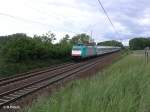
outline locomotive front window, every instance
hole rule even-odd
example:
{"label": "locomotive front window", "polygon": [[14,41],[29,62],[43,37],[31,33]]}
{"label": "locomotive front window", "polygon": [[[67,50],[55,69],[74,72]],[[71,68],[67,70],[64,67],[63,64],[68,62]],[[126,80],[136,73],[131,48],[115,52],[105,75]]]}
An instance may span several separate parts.
{"label": "locomotive front window", "polygon": [[79,48],[73,48],[73,50],[82,50]]}

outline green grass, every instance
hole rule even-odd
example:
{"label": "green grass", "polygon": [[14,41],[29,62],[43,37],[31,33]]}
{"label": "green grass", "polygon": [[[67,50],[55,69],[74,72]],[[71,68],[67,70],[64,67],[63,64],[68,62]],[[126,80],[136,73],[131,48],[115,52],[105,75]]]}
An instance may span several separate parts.
{"label": "green grass", "polygon": [[150,64],[145,64],[144,62],[144,58],[140,55],[141,56],[131,54],[127,56],[113,64],[102,72],[95,76],[89,79],[80,80],[74,81],[69,84],[65,87],[60,90],[60,91],[49,97],[40,98],[31,108],[26,108],[25,111],[28,112],[149,112],[150,110]]}

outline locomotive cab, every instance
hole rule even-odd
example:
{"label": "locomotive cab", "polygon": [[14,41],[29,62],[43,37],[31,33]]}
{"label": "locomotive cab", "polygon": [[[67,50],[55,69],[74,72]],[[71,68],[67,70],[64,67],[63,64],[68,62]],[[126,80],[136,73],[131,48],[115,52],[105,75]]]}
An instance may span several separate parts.
{"label": "locomotive cab", "polygon": [[72,56],[81,56],[82,52],[81,48],[77,46],[73,46],[72,51]]}
{"label": "locomotive cab", "polygon": [[96,47],[94,46],[89,46],[82,44],[76,44],[78,45],[74,45],[72,49],[72,53],[71,54],[74,59],[84,59],[90,57],[96,56]]}
{"label": "locomotive cab", "polygon": [[76,44],[78,45],[74,45],[72,49],[72,53],[71,54],[73,58],[78,59],[80,59],[84,56],[85,52],[84,54],[85,48],[86,47],[82,44]]}

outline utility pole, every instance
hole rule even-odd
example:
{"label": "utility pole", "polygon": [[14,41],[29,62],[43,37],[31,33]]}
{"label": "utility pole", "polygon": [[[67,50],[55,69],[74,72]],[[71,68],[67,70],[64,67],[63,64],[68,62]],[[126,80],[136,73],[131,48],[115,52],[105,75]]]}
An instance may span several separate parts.
{"label": "utility pole", "polygon": [[149,59],[148,61],[149,55],[149,49],[150,51],[149,47],[147,47],[144,49],[145,53],[145,63],[148,64],[148,63]]}
{"label": "utility pole", "polygon": [[91,40],[92,38],[93,31],[91,29]]}
{"label": "utility pole", "polygon": [[92,43],[93,39],[92,41],[93,31],[91,30],[90,42]]}

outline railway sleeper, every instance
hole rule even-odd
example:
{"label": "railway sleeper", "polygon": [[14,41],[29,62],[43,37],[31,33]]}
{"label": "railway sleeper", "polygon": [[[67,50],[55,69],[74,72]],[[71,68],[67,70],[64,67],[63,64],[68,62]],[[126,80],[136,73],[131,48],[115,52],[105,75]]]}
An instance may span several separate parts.
{"label": "railway sleeper", "polygon": [[2,100],[2,104],[4,102],[10,101],[5,99],[0,99],[1,102]]}
{"label": "railway sleeper", "polygon": [[32,91],[38,89],[34,87],[33,88],[31,87],[24,90]]}
{"label": "railway sleeper", "polygon": [[24,92],[22,93],[24,93],[28,92],[24,89],[22,90],[17,91],[20,93]]}
{"label": "railway sleeper", "polygon": [[14,98],[9,96],[5,96],[2,98],[10,100],[11,99],[12,99]]}
{"label": "railway sleeper", "polygon": [[23,95],[27,93],[27,91],[22,92],[24,91],[20,92],[20,91],[16,94],[20,96],[21,95]]}
{"label": "railway sleeper", "polygon": [[15,92],[14,95],[18,96],[23,95],[23,94],[19,92]]}
{"label": "railway sleeper", "polygon": [[11,94],[8,96],[18,97],[20,95]]}
{"label": "railway sleeper", "polygon": [[27,88],[34,90],[32,89],[36,89],[40,87],[38,86],[33,85],[33,86]]}
{"label": "railway sleeper", "polygon": [[25,88],[24,90],[28,91],[32,91],[33,89],[34,88],[30,89],[32,88]]}

